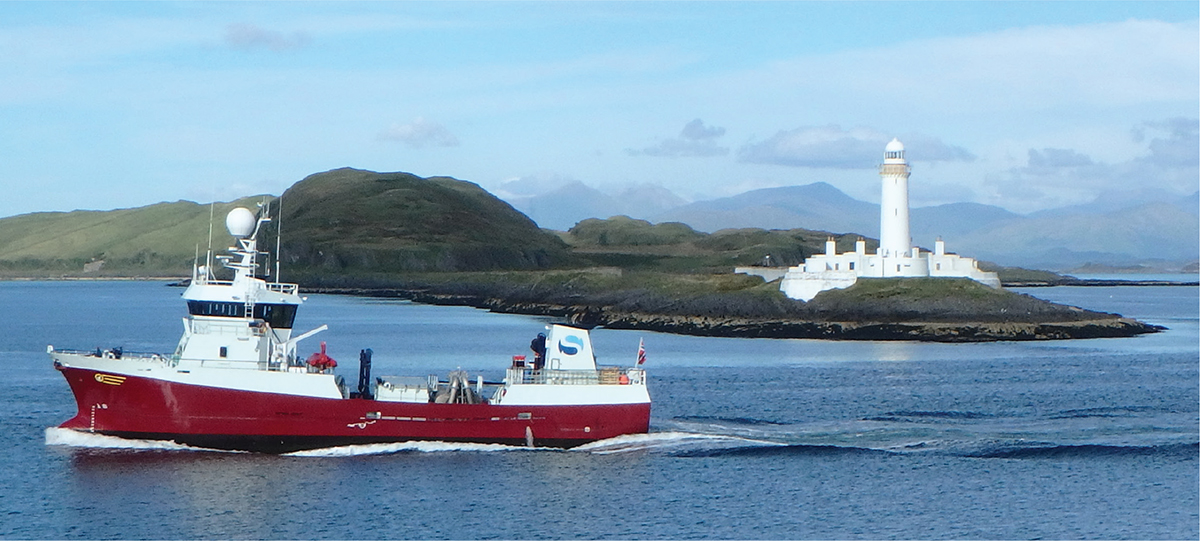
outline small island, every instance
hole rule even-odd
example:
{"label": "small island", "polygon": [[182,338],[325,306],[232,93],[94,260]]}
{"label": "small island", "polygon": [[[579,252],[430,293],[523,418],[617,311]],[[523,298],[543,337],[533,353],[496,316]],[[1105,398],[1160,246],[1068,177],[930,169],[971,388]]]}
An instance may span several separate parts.
{"label": "small island", "polygon": [[[261,272],[275,272],[277,262],[285,278],[312,292],[402,298],[422,303],[471,306],[498,312],[551,316],[579,326],[635,329],[703,336],[861,340],[911,340],[951,342],[1119,337],[1162,331],[1161,327],[1110,314],[1061,305],[962,278],[863,278],[849,288],[827,290],[807,302],[786,298],[775,281],[734,273],[732,269],[769,261],[787,268],[825,250],[830,237],[841,252],[852,249],[861,238],[872,251],[879,242],[854,233],[835,234],[826,231],[741,229],[702,233],[680,223],[653,223],[622,217],[584,220],[566,232],[547,231],[475,184],[450,178],[341,169],[309,176],[285,191],[280,204],[271,204],[272,228],[282,226],[280,262],[268,257]],[[104,212],[39,213],[0,219],[0,278],[160,278],[181,276],[205,245],[209,214],[221,217],[230,208],[275,199],[259,196],[211,206],[180,202]],[[999,275],[1001,282],[1054,282],[1054,273],[997,267],[981,262],[980,266]],[[219,235],[212,242],[218,248],[232,241]]]}
{"label": "small island", "polygon": [[857,340],[905,340],[951,342],[1126,337],[1165,329],[1116,315],[1056,304],[1022,294],[993,289],[968,279],[889,278],[864,279],[849,288],[824,292],[808,303],[788,299],[779,292],[777,283],[741,275],[667,276],[609,268],[580,271],[547,271],[535,273],[463,273],[446,280],[435,276],[413,277],[402,283],[361,287],[318,287],[315,292],[399,298],[430,304],[471,306],[496,312],[551,316],[578,326],[654,331],[699,336]]}

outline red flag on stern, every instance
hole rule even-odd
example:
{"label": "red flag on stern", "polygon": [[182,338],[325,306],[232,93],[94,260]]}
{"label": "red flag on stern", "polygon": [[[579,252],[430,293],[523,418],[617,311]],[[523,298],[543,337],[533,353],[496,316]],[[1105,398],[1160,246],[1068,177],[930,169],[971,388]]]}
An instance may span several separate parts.
{"label": "red flag on stern", "polygon": [[643,365],[646,360],[646,354],[644,346],[644,340],[639,338],[639,345],[637,359],[637,365]]}

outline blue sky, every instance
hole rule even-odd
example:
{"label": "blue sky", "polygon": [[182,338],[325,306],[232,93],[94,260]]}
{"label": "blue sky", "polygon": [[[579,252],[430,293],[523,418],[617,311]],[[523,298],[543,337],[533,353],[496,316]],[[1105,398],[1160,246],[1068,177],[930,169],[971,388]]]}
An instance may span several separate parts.
{"label": "blue sky", "polygon": [[878,201],[877,167],[885,142],[899,136],[913,164],[913,206],[973,200],[1022,212],[1088,202],[1105,194],[1141,192],[1186,196],[1200,188],[1200,4],[1193,2],[600,2],[74,3],[0,2],[0,217],[36,211],[121,208],[182,199],[205,202],[282,191],[308,174],[340,167],[454,176],[506,195],[527,195],[572,179],[612,192],[633,184],[659,184],[688,199],[709,199],[753,189],[825,181],[862,200]]}

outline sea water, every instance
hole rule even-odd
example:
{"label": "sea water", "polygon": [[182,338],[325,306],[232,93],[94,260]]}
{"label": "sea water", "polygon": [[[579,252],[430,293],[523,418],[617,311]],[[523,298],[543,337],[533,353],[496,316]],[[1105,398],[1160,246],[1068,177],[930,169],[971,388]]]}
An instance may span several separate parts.
{"label": "sea water", "polygon": [[[639,339],[645,343],[653,404],[650,434],[626,436],[567,450],[430,442],[340,447],[279,456],[201,450],[166,442],[132,441],[55,429],[76,411],[70,390],[44,354],[47,343],[62,348],[124,347],[126,351],[171,352],[182,330],[182,290],[154,282],[0,282],[0,352],[4,352],[0,425],[0,538],[130,539],[225,538],[413,539],[606,538],[658,539],[953,538],[1196,538],[1200,533],[1200,329],[1197,287],[1065,287],[1024,289],[1024,293],[1086,308],[1120,313],[1169,328],[1163,333],[1123,339],[966,344],[705,338],[597,329],[592,337],[601,364],[634,364]],[[389,300],[312,295],[296,320],[297,332],[328,323],[330,329],[300,344],[307,355],[325,341],[348,381],[356,379],[358,350],[372,347],[376,375],[442,375],[459,367],[492,380],[501,377],[512,355],[527,354],[529,340],[551,319]]]}

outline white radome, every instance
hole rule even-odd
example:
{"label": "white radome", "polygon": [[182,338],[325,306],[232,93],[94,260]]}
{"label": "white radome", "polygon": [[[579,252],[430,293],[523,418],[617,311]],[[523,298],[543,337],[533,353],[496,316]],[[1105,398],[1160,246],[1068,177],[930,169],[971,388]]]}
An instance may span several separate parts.
{"label": "white radome", "polygon": [[253,233],[255,227],[256,221],[254,214],[248,209],[241,207],[237,207],[230,211],[226,218],[226,226],[229,233],[235,237],[239,238],[243,238],[247,237]]}
{"label": "white radome", "polygon": [[905,150],[904,145],[894,137],[893,140],[888,143],[885,148],[885,152],[901,152]]}

